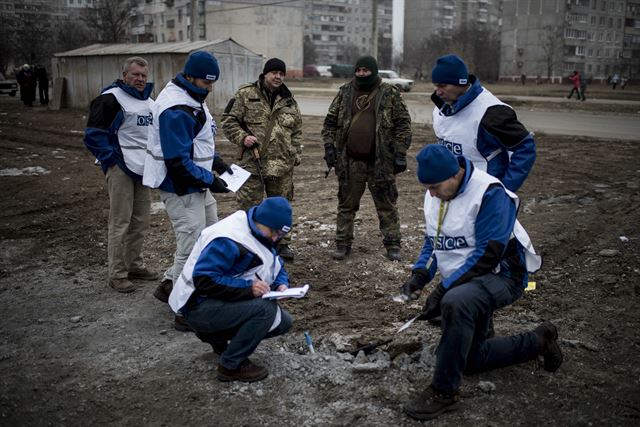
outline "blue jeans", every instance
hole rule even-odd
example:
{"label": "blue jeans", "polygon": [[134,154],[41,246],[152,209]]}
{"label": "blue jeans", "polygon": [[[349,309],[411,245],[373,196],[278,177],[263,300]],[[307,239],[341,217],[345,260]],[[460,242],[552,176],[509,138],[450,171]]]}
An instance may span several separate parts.
{"label": "blue jeans", "polygon": [[278,306],[275,301],[258,298],[234,302],[230,302],[209,298],[188,310],[184,315],[190,326],[195,330],[196,334],[202,341],[212,344],[230,340],[229,346],[220,357],[219,363],[227,369],[235,369],[252,354],[263,339],[285,334],[292,327],[292,318],[285,310],[281,309],[281,322],[273,331],[268,332],[277,314]]}
{"label": "blue jeans", "polygon": [[488,274],[473,279],[446,292],[441,302],[442,320],[442,336],[436,353],[437,359],[432,385],[440,392],[451,393],[459,388],[463,373],[474,373],[525,362],[536,358],[540,350],[537,335],[533,332],[507,337],[495,337],[487,340],[488,327],[494,311],[513,303],[522,295],[523,289],[521,285],[508,278],[492,274]]}

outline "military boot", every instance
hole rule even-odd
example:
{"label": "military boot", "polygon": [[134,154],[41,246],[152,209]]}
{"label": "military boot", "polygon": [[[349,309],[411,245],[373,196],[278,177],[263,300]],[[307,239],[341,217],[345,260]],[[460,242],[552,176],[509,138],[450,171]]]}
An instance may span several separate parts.
{"label": "military boot", "polygon": [[164,279],[157,287],[153,294],[157,299],[165,303],[167,303],[171,292],[173,287],[173,282],[169,279]]}
{"label": "military boot", "polygon": [[344,260],[351,252],[351,247],[350,245],[346,245],[338,244],[335,251],[334,251],[332,255],[333,259],[338,260]]}
{"label": "military boot", "polygon": [[539,354],[544,358],[543,366],[546,371],[551,372],[555,372],[561,365],[563,361],[563,355],[557,340],[558,336],[556,327],[550,321],[546,321],[534,329],[534,332],[538,337],[540,344],[540,350]]}
{"label": "military boot", "polygon": [[401,259],[400,248],[396,246],[391,246],[387,247],[387,252],[386,256],[389,260],[394,261],[401,261]]}
{"label": "military boot", "polygon": [[278,255],[283,259],[286,261],[293,261],[294,259],[294,254],[293,252],[287,244],[280,244],[278,247]]}

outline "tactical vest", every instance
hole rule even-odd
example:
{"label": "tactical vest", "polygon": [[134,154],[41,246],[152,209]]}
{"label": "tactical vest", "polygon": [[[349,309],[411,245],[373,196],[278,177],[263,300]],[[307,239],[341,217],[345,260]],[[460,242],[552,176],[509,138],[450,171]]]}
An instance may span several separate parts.
{"label": "tactical vest", "polygon": [[[477,216],[481,206],[483,197],[489,186],[495,183],[502,185],[498,179],[475,168],[463,192],[447,202],[442,202],[439,198],[431,196],[427,191],[425,196],[424,209],[427,235],[431,241],[439,270],[443,278],[447,278],[464,265],[466,261],[476,249],[475,230]],[[511,236],[516,238],[524,248],[527,272],[533,273],[541,267],[541,257],[537,255],[529,237],[517,218]],[[441,203],[448,203],[445,212],[437,242],[435,239],[437,232],[439,213]],[[517,206],[519,202],[517,195],[504,188],[507,195],[514,200]],[[499,265],[494,273],[499,273]]]}
{"label": "tactical vest", "polygon": [[118,87],[114,87],[102,93],[114,95],[121,107],[124,115],[123,121],[117,132],[118,142],[122,151],[123,157],[127,168],[138,175],[143,175],[149,128],[152,124],[153,120],[152,110],[155,102],[150,98],[144,100],[138,99],[130,95]]}
{"label": "tactical vest", "polygon": [[483,88],[482,92],[470,103],[461,110],[450,116],[446,116],[435,106],[433,112],[433,128],[437,138],[437,142],[450,150],[455,156],[463,156],[472,162],[475,168],[486,172],[488,162],[500,154],[503,149],[497,149],[486,157],[477,149],[477,139],[480,123],[487,109],[492,106],[499,105],[506,105],[487,90]]}
{"label": "tactical vest", "polygon": [[166,177],[167,171],[161,146],[159,127],[159,117],[165,110],[178,105],[185,105],[194,109],[194,113],[201,112],[205,114],[206,120],[200,131],[193,140],[192,159],[196,165],[211,171],[215,149],[216,124],[206,104],[201,104],[192,98],[185,90],[171,82],[161,91],[155,102],[153,110],[154,121],[150,129],[144,169],[143,185],[157,189]]}

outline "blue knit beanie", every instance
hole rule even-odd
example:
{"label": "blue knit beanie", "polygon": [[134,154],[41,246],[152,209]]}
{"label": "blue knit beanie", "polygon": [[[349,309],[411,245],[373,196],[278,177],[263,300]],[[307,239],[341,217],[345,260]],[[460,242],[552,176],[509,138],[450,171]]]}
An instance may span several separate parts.
{"label": "blue knit beanie", "polygon": [[217,59],[211,54],[205,51],[196,51],[189,55],[185,64],[183,72],[187,75],[197,78],[211,81],[215,81],[219,79],[219,67]]}
{"label": "blue knit beanie", "polygon": [[462,59],[458,56],[453,54],[449,54],[438,58],[435,66],[432,71],[432,82],[435,84],[443,84],[466,85],[468,82],[468,70],[466,65]]}
{"label": "blue knit beanie", "polygon": [[264,200],[254,209],[253,220],[272,229],[284,232],[289,232],[292,225],[292,209],[290,204],[286,198],[282,197],[269,197]]}
{"label": "blue knit beanie", "polygon": [[460,168],[457,159],[447,148],[442,145],[436,144],[431,144],[423,148],[416,157],[418,164],[417,172],[418,180],[423,184],[436,184],[448,179],[457,173]]}

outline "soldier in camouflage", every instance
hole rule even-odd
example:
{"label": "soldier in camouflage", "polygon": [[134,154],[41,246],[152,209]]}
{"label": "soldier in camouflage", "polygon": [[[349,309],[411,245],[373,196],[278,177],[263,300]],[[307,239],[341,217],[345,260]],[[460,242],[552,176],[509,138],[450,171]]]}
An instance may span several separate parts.
{"label": "soldier in camouflage", "polygon": [[382,82],[378,74],[377,60],[370,56],[363,56],[356,62],[354,79],[340,87],[339,91],[332,103],[325,119],[322,134],[325,150],[325,160],[329,169],[334,167],[339,181],[336,244],[336,250],[333,254],[334,259],[341,260],[350,254],[353,237],[355,215],[359,208],[361,198],[367,185],[372,196],[377,212],[384,245],[390,260],[399,261],[401,238],[398,212],[396,205],[398,194],[396,186],[395,175],[406,170],[406,154],[411,142],[411,120],[405,104],[395,86]]}
{"label": "soldier in camouflage", "polygon": [[[272,58],[266,62],[262,73],[257,81],[240,87],[225,109],[222,122],[223,130],[227,138],[239,147],[239,165],[251,172],[251,176],[236,194],[236,199],[241,209],[246,210],[260,203],[264,197],[282,196],[291,201],[293,197],[293,176],[294,166],[300,165],[302,117],[297,104],[290,91],[283,83],[286,72],[285,62],[277,58]],[[287,235],[279,244],[278,253],[283,259],[291,261],[295,257],[289,246],[291,238]]]}

